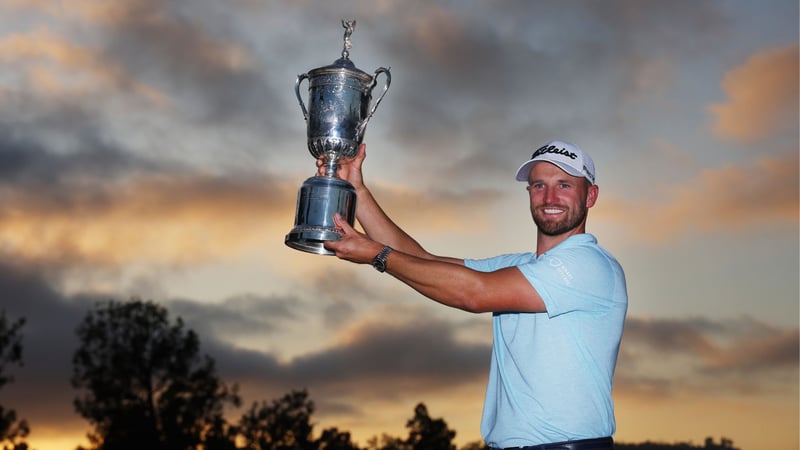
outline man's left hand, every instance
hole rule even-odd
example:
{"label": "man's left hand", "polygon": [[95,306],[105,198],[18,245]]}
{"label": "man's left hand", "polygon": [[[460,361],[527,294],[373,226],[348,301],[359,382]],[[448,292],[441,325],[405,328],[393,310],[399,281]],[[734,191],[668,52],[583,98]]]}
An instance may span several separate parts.
{"label": "man's left hand", "polygon": [[378,253],[383,249],[383,245],[371,239],[366,235],[354,229],[339,213],[334,215],[334,221],[341,235],[341,239],[334,241],[325,241],[325,248],[334,252],[338,258],[361,264],[370,264]]}

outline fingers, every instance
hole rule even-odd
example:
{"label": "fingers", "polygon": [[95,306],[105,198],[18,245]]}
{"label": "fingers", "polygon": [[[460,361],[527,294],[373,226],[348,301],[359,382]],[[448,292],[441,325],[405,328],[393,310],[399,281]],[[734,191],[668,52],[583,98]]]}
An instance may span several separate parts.
{"label": "fingers", "polygon": [[335,223],[338,229],[340,229],[343,235],[348,235],[355,231],[353,228],[347,221],[340,213],[335,213],[333,217]]}

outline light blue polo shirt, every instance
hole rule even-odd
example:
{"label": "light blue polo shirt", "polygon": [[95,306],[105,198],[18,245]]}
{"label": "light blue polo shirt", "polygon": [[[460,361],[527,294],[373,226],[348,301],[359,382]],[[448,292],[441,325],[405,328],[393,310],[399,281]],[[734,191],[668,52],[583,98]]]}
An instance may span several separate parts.
{"label": "light blue polo shirt", "polygon": [[465,260],[466,267],[487,272],[511,266],[517,266],[544,300],[547,313],[495,313],[493,317],[494,343],[481,427],[482,436],[487,445],[502,448],[610,436],[615,433],[615,421],[611,394],[614,372],[627,306],[627,294],[624,273],[616,259],[598,245],[595,237],[589,234],[578,234],[570,237],[552,249],[537,257],[535,253],[508,254],[481,260]]}

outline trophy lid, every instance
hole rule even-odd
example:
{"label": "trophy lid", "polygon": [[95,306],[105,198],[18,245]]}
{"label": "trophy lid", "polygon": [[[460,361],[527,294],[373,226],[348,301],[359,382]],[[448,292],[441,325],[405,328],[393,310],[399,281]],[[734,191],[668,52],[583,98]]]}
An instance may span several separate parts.
{"label": "trophy lid", "polygon": [[350,37],[354,30],[356,24],[356,20],[348,21],[342,20],[342,24],[345,29],[344,38],[344,45],[341,57],[335,61],[330,65],[317,68],[310,71],[308,76],[313,77],[319,75],[334,73],[340,73],[344,72],[347,76],[353,76],[362,80],[367,83],[372,82],[373,78],[371,75],[357,68],[353,62],[349,59],[349,50],[352,46]]}

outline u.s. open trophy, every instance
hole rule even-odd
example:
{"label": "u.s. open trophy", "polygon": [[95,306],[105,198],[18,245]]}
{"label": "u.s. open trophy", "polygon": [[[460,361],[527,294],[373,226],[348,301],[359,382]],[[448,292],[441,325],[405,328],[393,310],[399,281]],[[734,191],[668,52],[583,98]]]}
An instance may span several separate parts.
{"label": "u.s. open trophy", "polygon": [[[352,184],[338,177],[336,173],[341,161],[347,161],[355,156],[364,137],[366,126],[389,87],[391,80],[390,70],[380,67],[371,75],[356,68],[349,58],[349,50],[352,46],[350,37],[355,27],[355,21],[341,21],[345,29],[343,50],[340,58],[331,65],[317,68],[298,76],[295,83],[295,92],[307,125],[307,145],[310,152],[316,159],[323,158],[325,173],[307,179],[299,189],[294,227],[285,237],[285,244],[294,249],[316,254],[333,255],[324,246],[325,241],[337,240],[341,237],[332,218],[337,212],[353,226],[355,220],[356,192]],[[385,85],[380,95],[372,105],[372,91],[381,72],[385,75]],[[300,86],[303,80],[308,80],[308,111],[300,92]]]}

